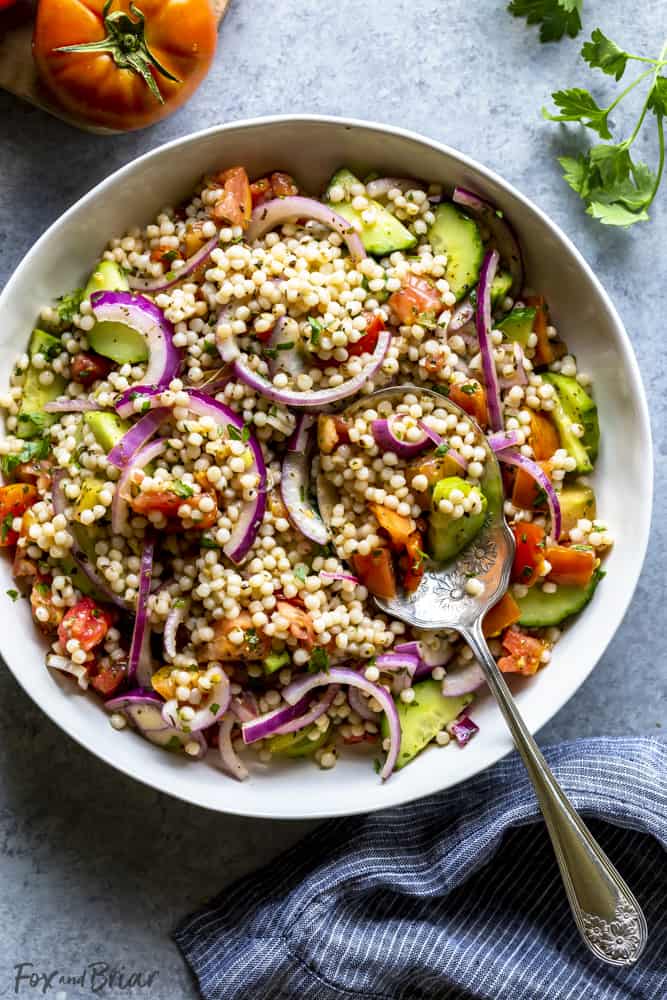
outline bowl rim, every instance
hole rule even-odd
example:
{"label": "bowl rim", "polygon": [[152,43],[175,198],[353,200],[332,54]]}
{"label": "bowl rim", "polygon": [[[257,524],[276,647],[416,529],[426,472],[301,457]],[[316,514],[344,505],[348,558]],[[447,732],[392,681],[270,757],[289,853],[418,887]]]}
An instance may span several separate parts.
{"label": "bowl rim", "polygon": [[[654,463],[652,433],[647,399],[638,363],[627,331],[610,296],[580,251],[562,229],[535,203],[492,169],[453,147],[409,129],[354,117],[299,113],[270,115],[235,120],[215,125],[169,140],[132,159],[105,177],[80,197],[51,223],[15,267],[0,295],[0,315],[10,297],[19,274],[37,258],[56,230],[90,201],[104,195],[106,190],[131,172],[168,152],[212,136],[234,130],[248,130],[274,125],[301,123],[358,128],[396,136],[428,147],[455,160],[505,191],[536,217],[567,250],[604,302],[609,318],[615,329],[616,340],[637,406],[640,443],[651,457],[646,470],[646,498],[642,504],[638,538],[636,569],[632,579],[624,578],[625,594],[617,624],[585,671],[578,670],[576,687],[570,689],[565,685],[536,722],[528,725],[533,735],[554,716],[577,691],[596,666],[623,622],[635,592],[644,563],[649,540],[654,490]],[[495,751],[472,773],[425,792],[420,790],[412,792],[409,786],[394,791],[391,781],[383,787],[383,799],[361,808],[330,808],[277,814],[260,806],[235,808],[233,801],[222,809],[219,804],[205,801],[197,794],[188,794],[170,787],[169,775],[150,777],[111,757],[87,737],[71,730],[59,721],[57,711],[36,701],[31,694],[29,674],[15,668],[4,654],[2,636],[0,632],[0,654],[19,685],[56,726],[101,761],[140,783],[187,803],[218,813],[276,820],[318,819],[361,814],[410,803],[467,781],[514,751],[511,745],[503,752]]]}

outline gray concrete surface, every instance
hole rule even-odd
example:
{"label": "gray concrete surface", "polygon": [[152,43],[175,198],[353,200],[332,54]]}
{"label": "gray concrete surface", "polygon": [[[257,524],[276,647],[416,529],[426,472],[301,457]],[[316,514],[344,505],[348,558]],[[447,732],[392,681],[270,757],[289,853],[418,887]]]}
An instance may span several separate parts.
{"label": "gray concrete surface", "polygon": [[[654,208],[652,222],[627,232],[604,229],[587,217],[560,178],[555,156],[573,142],[540,120],[539,109],[554,89],[577,84],[588,86],[589,74],[578,59],[578,41],[541,47],[534,32],[506,14],[504,0],[382,0],[323,2],[233,0],[212,74],[188,106],[154,129],[115,138],[94,137],[74,130],[0,93],[0,282],[4,281],[36,238],[74,200],[113,169],[166,140],[221,121],[277,112],[319,112],[371,118],[412,128],[458,147],[501,172],[550,214],[574,240],[612,294],[633,339],[650,398],[655,436],[657,484],[654,531],[642,581],[626,620],[597,669],[574,698],[539,734],[543,744],[590,734],[655,734],[667,720],[664,659],[666,636],[664,583],[666,455],[664,292],[664,250],[667,226],[664,195]],[[308,826],[227,818],[186,806],[136,784],[93,758],[56,729],[25,696],[6,670],[0,672],[0,996],[39,996],[41,988],[15,978],[18,963],[34,963],[22,970],[76,975],[94,961],[159,974],[151,987],[132,991],[113,987],[100,994],[113,1000],[126,996],[173,1000],[197,997],[196,988],[168,934],[177,919],[230,880],[267,861],[304,833]],[[626,47],[653,54],[659,46],[656,4],[637,4],[630,19],[621,0],[586,0],[587,31],[598,25]],[[66,988],[68,998],[94,996],[89,988],[51,986],[48,997]]]}

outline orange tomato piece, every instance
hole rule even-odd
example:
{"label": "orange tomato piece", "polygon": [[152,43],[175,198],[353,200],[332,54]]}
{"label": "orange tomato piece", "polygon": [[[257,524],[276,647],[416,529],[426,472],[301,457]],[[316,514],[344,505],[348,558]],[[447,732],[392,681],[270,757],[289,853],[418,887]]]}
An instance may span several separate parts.
{"label": "orange tomato piece", "polygon": [[406,543],[405,551],[400,560],[402,586],[407,593],[413,593],[418,587],[424,574],[424,555],[422,534],[418,531],[414,531],[409,536]]}
{"label": "orange tomato piece", "polygon": [[560,446],[560,441],[558,433],[551,419],[539,411],[532,411],[530,421],[530,428],[529,441],[533,451],[535,460],[540,462],[549,460]]}
{"label": "orange tomato piece", "polygon": [[503,630],[518,622],[521,614],[520,608],[510,593],[506,592],[500,600],[486,613],[483,623],[483,632],[486,637],[491,637],[499,635]]}
{"label": "orange tomato piece", "polygon": [[545,547],[544,558],[552,565],[548,577],[549,581],[566,586],[586,587],[590,583],[597,564],[597,557],[592,549],[573,546],[556,545]]}
{"label": "orange tomato piece", "polygon": [[533,325],[533,331],[537,337],[537,341],[533,363],[535,367],[545,366],[553,363],[560,356],[562,344],[549,338],[547,331],[549,324],[549,314],[544,295],[526,296],[524,301],[527,306],[535,308],[536,313]]}
{"label": "orange tomato piece", "polygon": [[4,547],[14,545],[19,537],[17,532],[13,530],[12,525],[14,518],[23,516],[26,510],[38,500],[38,491],[34,485],[20,482],[0,487],[0,547]]}
{"label": "orange tomato piece", "polygon": [[274,197],[281,198],[294,196],[299,193],[298,187],[295,183],[293,178],[290,174],[279,171],[274,171],[270,176],[270,186]]}
{"label": "orange tomato piece", "polygon": [[423,278],[410,274],[401,288],[390,296],[388,304],[402,325],[418,324],[426,319],[433,325],[443,305],[440,294],[429,281]]}
{"label": "orange tomato piece", "polygon": [[450,387],[449,398],[467,413],[483,428],[488,425],[488,412],[485,388],[478,382],[472,380],[464,383],[456,383]]}
{"label": "orange tomato piece", "polygon": [[[544,492],[532,477],[523,468],[517,468],[514,483],[511,499],[513,505],[519,509],[528,510],[540,510],[545,508],[546,502]],[[539,464],[550,479],[552,468],[551,463],[547,461],[540,461]]]}
{"label": "orange tomato piece", "polygon": [[312,619],[308,612],[301,608],[286,600],[278,600],[276,606],[277,612],[288,621],[288,632],[308,649],[312,648],[315,636]]}
{"label": "orange tomato piece", "polygon": [[[212,5],[208,0],[144,0],[135,6],[132,0],[114,0],[112,10],[105,11],[105,0],[41,0],[37,6],[33,40],[33,56],[41,80],[62,107],[77,119],[120,131],[142,128],[168,115],[187,100],[205,77],[214,55],[217,42],[217,27]],[[120,62],[130,57],[135,65],[141,61],[145,67],[144,75],[134,68],[122,67],[107,49],[95,49],[94,45],[112,37]],[[89,45],[88,51],[59,51],[63,47]],[[161,69],[149,61],[149,55],[159,62]]]}
{"label": "orange tomato piece", "polygon": [[542,654],[547,647],[545,643],[516,629],[512,628],[506,631],[502,640],[502,645],[509,655],[503,657],[497,662],[500,670],[507,673],[519,673],[523,675],[534,675],[539,668]]}
{"label": "orange tomato piece", "polygon": [[515,538],[515,553],[511,576],[512,582],[520,583],[526,586],[531,586],[537,578],[539,569],[544,559],[545,537],[544,529],[530,522],[519,522],[511,527]]}
{"label": "orange tomato piece", "polygon": [[381,528],[387,532],[394,547],[398,549],[405,548],[414,529],[413,520],[379,503],[371,502],[367,505],[376,518]]}
{"label": "orange tomato piece", "polygon": [[212,211],[213,218],[220,223],[224,222],[246,228],[250,220],[252,212],[252,197],[247,173],[243,167],[239,166],[229,169],[217,175],[214,180],[222,186],[223,192],[221,199],[217,201]]}
{"label": "orange tomato piece", "polygon": [[396,595],[396,583],[390,550],[383,546],[378,546],[367,555],[355,554],[352,558],[353,568],[364,586],[374,595],[388,600]]}

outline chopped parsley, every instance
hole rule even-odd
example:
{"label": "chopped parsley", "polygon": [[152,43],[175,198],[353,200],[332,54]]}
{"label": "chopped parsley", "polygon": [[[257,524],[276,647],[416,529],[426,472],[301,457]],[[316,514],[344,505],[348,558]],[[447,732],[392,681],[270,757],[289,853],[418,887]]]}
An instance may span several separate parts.
{"label": "chopped parsley", "polygon": [[6,591],[7,597],[8,595],[13,602],[14,602],[18,599],[19,595],[19,592],[15,589],[9,589]]}
{"label": "chopped parsley", "polygon": [[477,391],[477,387],[475,385],[468,383],[460,387],[462,392],[470,396],[475,395]]}
{"label": "chopped parsley", "polygon": [[535,502],[535,506],[543,506],[547,501],[547,495],[546,491],[541,487],[536,493]]}
{"label": "chopped parsley", "polygon": [[9,533],[12,529],[13,519],[13,514],[8,513],[2,521],[0,531],[0,540],[3,544],[6,541]]}
{"label": "chopped parsley", "polygon": [[201,547],[207,549],[219,549],[220,547],[214,538],[209,535],[205,534],[201,536],[200,543]]}
{"label": "chopped parsley", "polygon": [[42,438],[25,441],[22,445],[21,451],[12,455],[5,455],[0,458],[0,468],[5,476],[10,476],[18,465],[31,461],[38,461],[46,458],[49,452],[49,443],[48,439]]}
{"label": "chopped parsley", "polygon": [[79,311],[80,306],[84,296],[84,288],[79,288],[62,296],[57,301],[56,309],[59,318],[62,323],[71,323],[75,314]]}
{"label": "chopped parsley", "polygon": [[375,772],[375,773],[379,773],[382,769],[382,763],[379,758],[375,758],[373,761],[373,765]]}
{"label": "chopped parsley", "polygon": [[181,480],[176,480],[168,486],[169,491],[173,493],[180,498],[186,499],[192,497],[194,494],[194,488]]}
{"label": "chopped parsley", "polygon": [[172,752],[179,752],[182,748],[182,744],[179,738],[174,734],[164,746],[165,749]]}
{"label": "chopped parsley", "polygon": [[250,628],[245,630],[244,634],[245,642],[249,649],[253,650],[257,649],[260,644],[260,639],[255,628]]}
{"label": "chopped parsley", "polygon": [[328,652],[322,647],[315,647],[312,651],[310,659],[308,663],[308,672],[315,673],[322,671],[328,672],[330,664]]}
{"label": "chopped parsley", "polygon": [[447,454],[449,450],[449,446],[444,442],[440,443],[435,449],[434,453],[436,457],[442,457]]}
{"label": "chopped parsley", "polygon": [[293,570],[293,574],[296,578],[305,583],[308,573],[308,569],[305,565],[301,564]]}
{"label": "chopped parsley", "polygon": [[313,346],[319,346],[322,332],[324,328],[321,322],[315,318],[309,316],[308,320],[311,330],[311,335],[310,339]]}
{"label": "chopped parsley", "polygon": [[177,598],[173,603],[173,607],[176,608],[184,608],[186,604],[186,601],[182,598]]}
{"label": "chopped parsley", "polygon": [[170,249],[162,254],[162,263],[170,263],[179,257],[178,252],[174,249]]}
{"label": "chopped parsley", "polygon": [[220,707],[221,706],[217,703],[212,703],[209,707],[210,711],[214,714],[215,714],[219,711]]}
{"label": "chopped parsley", "polygon": [[242,429],[237,428],[234,424],[228,424],[227,427],[229,438],[232,440],[238,440],[244,442],[248,442],[250,435],[250,428],[244,423]]}

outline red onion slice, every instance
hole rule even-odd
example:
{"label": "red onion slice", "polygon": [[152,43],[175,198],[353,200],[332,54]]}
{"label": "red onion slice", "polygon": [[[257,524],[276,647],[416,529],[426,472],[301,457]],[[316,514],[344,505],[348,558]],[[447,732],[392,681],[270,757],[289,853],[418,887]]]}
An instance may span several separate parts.
{"label": "red onion slice", "polygon": [[417,657],[418,663],[413,675],[413,682],[430,676],[434,668],[438,666],[444,666],[451,658],[453,654],[450,648],[441,652],[434,652],[419,641],[411,641],[394,646],[394,652],[410,655]]}
{"label": "red onion slice", "polygon": [[153,691],[142,688],[137,688],[118,697],[107,700],[104,705],[107,711],[120,714],[149,741],[161,747],[171,749],[176,740],[182,747],[196,743],[199,751],[195,754],[187,754],[194,759],[200,759],[205,756],[208,748],[205,738],[200,732],[186,733],[165,723],[161,712],[163,701]]}
{"label": "red onion slice", "polygon": [[134,455],[132,461],[125,466],[117,482],[112,502],[111,515],[112,530],[116,534],[122,535],[127,522],[129,508],[125,495],[133,472],[146,466],[160,455],[168,447],[164,440],[159,439],[144,446]]}
{"label": "red onion slice", "polygon": [[146,385],[166,385],[177,375],[181,361],[181,353],[173,346],[174,328],[158,307],[148,299],[142,296],[120,291],[108,292],[94,292],[90,299],[93,313],[97,322],[111,322],[123,324],[136,331],[146,342],[149,358],[145,376]]}
{"label": "red onion slice", "polygon": [[391,331],[383,330],[379,334],[376,346],[366,367],[357,375],[338,386],[319,390],[301,391],[277,388],[268,379],[251,369],[244,358],[237,358],[233,363],[233,370],[238,379],[268,399],[292,407],[320,408],[352,395],[356,393],[377,371],[381,366],[391,341]]}
{"label": "red onion slice", "polygon": [[251,691],[243,691],[240,696],[231,697],[230,710],[240,722],[246,722],[256,718],[260,714],[255,696]]}
{"label": "red onion slice", "polygon": [[272,378],[278,371],[284,371],[293,377],[304,372],[304,360],[297,343],[285,334],[285,328],[287,317],[283,316],[278,319],[266,344],[269,372]]}
{"label": "red onion slice", "polygon": [[366,699],[358,688],[350,686],[348,690],[348,701],[352,710],[357,713],[360,717],[366,721],[377,722],[379,717],[378,713],[372,711]]}
{"label": "red onion slice", "polygon": [[323,697],[310,708],[305,714],[293,719],[282,725],[279,729],[275,730],[275,735],[282,735],[298,731],[313,723],[327,711],[339,690],[339,685],[332,684]]}
{"label": "red onion slice", "polygon": [[104,410],[105,408],[99,406],[93,399],[79,397],[73,398],[62,397],[46,403],[43,408],[45,413],[81,413]]}
{"label": "red onion slice", "polygon": [[310,446],[312,442],[312,428],[315,418],[308,414],[301,414],[298,419],[296,428],[287,446],[287,451],[283,460],[280,483],[281,495],[291,522],[305,537],[321,545],[326,544],[330,536],[325,524],[309,499]]}
{"label": "red onion slice", "polygon": [[413,442],[400,437],[401,432],[405,433],[405,428],[400,428],[405,419],[403,414],[395,414],[385,419],[376,419],[372,421],[371,426],[372,434],[376,443],[383,452],[392,452],[399,457],[410,458],[416,456],[428,446],[430,438],[420,421],[419,427],[421,435]]}
{"label": "red onion slice", "polygon": [[322,570],[319,575],[322,579],[336,581],[349,582],[360,586],[360,580],[356,577],[350,574],[341,572],[330,572]]}
{"label": "red onion slice", "polygon": [[212,688],[205,704],[195,709],[194,717],[190,720],[186,721],[180,717],[178,704],[175,698],[166,702],[162,709],[162,714],[166,723],[178,730],[185,732],[199,732],[206,729],[222,718],[229,708],[231,699],[230,681],[223,669],[219,666],[220,679]]}
{"label": "red onion slice", "polygon": [[479,727],[466,715],[464,715],[448,726],[450,731],[454,736],[459,746],[464,746],[470,739],[473,735],[479,731]]}
{"label": "red onion slice", "polygon": [[236,753],[232,745],[231,734],[236,721],[234,715],[228,713],[222,719],[219,727],[218,744],[222,769],[230,776],[240,781],[246,780],[249,775],[248,770]]}
{"label": "red onion slice", "polygon": [[431,428],[423,420],[418,421],[420,427],[424,432],[437,447],[446,446],[446,455],[454,460],[464,471],[467,470],[468,464],[467,460],[447,444],[446,440]]}
{"label": "red onion slice", "polygon": [[520,446],[525,442],[522,434],[514,429],[507,431],[499,431],[487,436],[488,443],[493,452],[497,453],[509,448],[514,448]]}
{"label": "red onion slice", "polygon": [[392,774],[399,752],[401,740],[401,731],[398,713],[392,698],[384,687],[371,683],[361,674],[348,668],[338,667],[331,667],[328,671],[307,675],[293,682],[283,690],[283,696],[288,703],[295,705],[315,687],[336,684],[356,687],[374,697],[381,706],[387,718],[390,744],[384,764],[379,775],[384,781]]}
{"label": "red onion slice", "polygon": [[164,291],[181,281],[195,270],[207,259],[218,244],[218,233],[210,239],[184,262],[183,266],[176,271],[170,271],[165,275],[155,278],[143,278],[130,275],[127,280],[131,289],[156,293]]}
{"label": "red onion slice", "polygon": [[461,187],[456,187],[453,194],[453,201],[466,208],[484,222],[491,234],[492,241],[497,248],[501,258],[506,265],[512,277],[512,283],[510,294],[515,298],[523,289],[524,271],[522,254],[519,242],[513,229],[501,211],[477,194]]}
{"label": "red onion slice", "polygon": [[358,260],[365,258],[366,254],[361,238],[351,223],[327,206],[316,200],[299,196],[293,196],[271,200],[258,206],[253,212],[246,234],[246,241],[250,243],[259,239],[271,230],[288,221],[299,218],[312,219],[337,231],[346,242],[351,256]]}
{"label": "red onion slice", "polygon": [[545,492],[550,514],[553,539],[557,542],[560,538],[562,527],[562,516],[558,496],[549,478],[539,464],[520,453],[509,449],[498,452],[498,457],[501,462],[521,468],[531,476],[540,488]]}
{"label": "red onion slice", "polygon": [[467,297],[458,304],[452,315],[447,328],[448,333],[452,333],[456,332],[466,325],[474,318],[475,310],[469,297]]}
{"label": "red onion slice", "polygon": [[186,601],[180,603],[172,606],[166,618],[163,634],[163,648],[165,659],[169,660],[173,660],[176,655],[176,639],[177,631],[184,619],[186,610]]}
{"label": "red onion slice", "polygon": [[152,535],[145,538],[140,564],[140,578],[135,617],[127,669],[127,676],[130,681],[137,679],[141,686],[149,686],[151,675],[151,663],[149,643],[150,630],[147,626],[147,603],[150,592],[155,544]]}
{"label": "red onion slice", "polygon": [[526,370],[524,366],[524,353],[521,345],[517,342],[513,342],[511,346],[514,364],[514,369],[511,375],[507,376],[502,376],[499,380],[499,385],[501,389],[506,389],[515,386],[523,386],[527,384],[528,378]]}
{"label": "red onion slice", "polygon": [[132,460],[135,455],[153,436],[159,427],[171,414],[170,408],[161,407],[151,410],[142,417],[130,428],[116,445],[112,448],[107,457],[108,462],[120,469],[125,468]]}
{"label": "red onion slice", "polygon": [[[93,567],[88,557],[77,541],[75,533],[71,531],[74,542],[69,551],[71,555],[96,590],[107,600],[123,610],[127,610],[127,602],[113,591],[107,582]],[[67,470],[60,468],[54,472],[52,479],[52,494],[54,513],[66,516],[67,501],[64,493],[63,482],[67,475]]]}
{"label": "red onion slice", "polygon": [[485,684],[485,676],[481,666],[473,660],[470,664],[447,673],[442,683],[442,694],[447,697],[456,697],[476,691]]}
{"label": "red onion slice", "polygon": [[487,397],[490,424],[494,432],[503,428],[502,409],[491,335],[492,325],[491,302],[491,285],[495,276],[499,258],[497,250],[493,250],[486,254],[482,265],[478,288],[478,298],[476,314],[476,325]]}
{"label": "red onion slice", "polygon": [[247,721],[242,724],[242,737],[245,744],[249,744],[276,734],[283,726],[298,718],[309,709],[311,699],[304,695],[295,703],[281,706],[269,712]]}
{"label": "red onion slice", "polygon": [[416,655],[409,653],[395,650],[394,652],[378,655],[375,660],[375,664],[380,671],[391,671],[406,670],[412,678],[419,664],[419,659]]}

